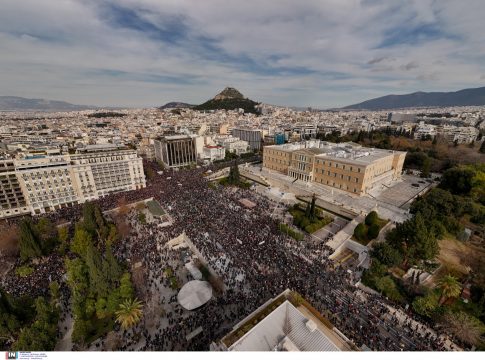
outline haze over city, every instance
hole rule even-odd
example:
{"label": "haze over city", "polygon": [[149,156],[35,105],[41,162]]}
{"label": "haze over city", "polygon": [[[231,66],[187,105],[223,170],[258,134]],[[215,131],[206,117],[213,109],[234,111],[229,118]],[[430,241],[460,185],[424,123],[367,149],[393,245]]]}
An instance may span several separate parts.
{"label": "haze over city", "polygon": [[453,1],[449,0],[381,1],[351,0],[315,1],[239,1],[81,0],[21,0],[3,0],[0,15],[0,78],[0,94],[69,101],[76,104],[129,107],[152,107],[172,100],[196,104],[204,101],[226,86],[234,86],[250,98],[269,104],[323,108],[344,106],[387,94],[402,94],[417,91],[453,91],[469,87],[478,87],[485,83],[485,42],[482,25],[485,3],[480,0]]}

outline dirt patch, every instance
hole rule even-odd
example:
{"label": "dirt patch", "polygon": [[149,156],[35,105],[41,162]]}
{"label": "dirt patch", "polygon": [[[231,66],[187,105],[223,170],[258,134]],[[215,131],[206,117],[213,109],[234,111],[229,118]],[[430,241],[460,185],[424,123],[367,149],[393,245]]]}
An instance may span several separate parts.
{"label": "dirt patch", "polygon": [[0,225],[0,253],[8,257],[14,257],[18,255],[19,249],[19,244],[18,246],[19,238],[19,229],[17,225],[13,224],[9,224],[3,221]]}
{"label": "dirt patch", "polygon": [[468,243],[461,242],[455,239],[447,238],[439,241],[440,251],[437,260],[441,263],[441,267],[433,276],[432,282],[438,281],[441,277],[449,273],[459,278],[462,278],[466,275],[473,269],[479,260],[481,258],[485,257],[485,250]]}

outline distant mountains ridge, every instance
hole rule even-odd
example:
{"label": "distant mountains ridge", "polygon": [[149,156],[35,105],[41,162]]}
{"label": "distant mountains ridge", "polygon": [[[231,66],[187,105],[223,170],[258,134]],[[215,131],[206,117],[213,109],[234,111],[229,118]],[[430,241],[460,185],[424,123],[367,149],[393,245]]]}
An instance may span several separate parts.
{"label": "distant mountains ridge", "polygon": [[[417,92],[401,95],[388,95],[372,99],[359,103],[340,108],[340,110],[385,110],[407,108],[432,107],[471,106],[485,106],[485,87],[479,87],[460,90],[453,92]],[[194,105],[182,102],[170,102],[158,108],[163,109],[190,108],[197,110],[221,110],[219,109],[232,110],[242,108],[247,113],[260,113],[257,107],[260,103],[244,97],[239,91],[231,87],[227,87],[213,98],[199,105]],[[0,96],[0,111],[77,111],[93,109],[97,109],[101,108],[97,106],[78,105],[62,101],[39,99],[32,99],[14,96]]]}
{"label": "distant mountains ridge", "polygon": [[407,108],[428,107],[472,106],[476,106],[485,105],[485,87],[473,88],[465,89],[453,92],[418,92],[401,95],[389,95],[368,100],[360,103],[347,106],[341,109],[368,110],[381,110]]}
{"label": "distant mountains ridge", "polygon": [[99,108],[94,106],[76,105],[62,101],[51,100],[41,99],[32,99],[14,96],[0,96],[0,110],[5,111],[28,111],[32,110],[39,111],[77,111],[91,109],[96,109]]}

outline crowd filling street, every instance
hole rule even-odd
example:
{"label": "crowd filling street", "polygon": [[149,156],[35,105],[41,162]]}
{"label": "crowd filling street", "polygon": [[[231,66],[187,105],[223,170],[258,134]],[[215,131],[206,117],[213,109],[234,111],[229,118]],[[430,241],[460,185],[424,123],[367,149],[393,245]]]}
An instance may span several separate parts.
{"label": "crowd filling street", "polygon": [[[143,290],[137,288],[139,297],[144,301],[144,319],[135,327],[127,331],[117,330],[121,338],[120,350],[209,350],[209,345],[229,332],[233,326],[270,299],[289,289],[297,291],[359,348],[367,347],[372,350],[452,350],[454,346],[447,335],[438,333],[423,322],[417,322],[413,315],[382,297],[365,293],[354,286],[356,280],[346,269],[336,266],[328,257],[332,250],[322,241],[296,241],[279,230],[277,221],[271,216],[276,203],[249,189],[209,185],[203,174],[209,169],[216,170],[215,166],[196,169],[175,171],[167,170],[159,175],[155,164],[146,163],[144,167],[152,167],[153,175],[144,189],[111,195],[97,201],[103,210],[115,208],[122,198],[128,203],[150,198],[156,199],[171,217],[171,223],[162,227],[155,221],[143,224],[138,220],[137,209],[132,209],[125,219],[130,225],[130,233],[115,245],[114,256],[129,263],[131,269],[138,263],[143,271]],[[166,268],[172,269],[181,286],[192,278],[184,266],[190,249],[166,247],[167,242],[184,233],[189,238],[210,268],[217,274],[223,284],[224,291],[214,291],[214,295],[208,303],[193,311],[184,310],[177,302],[178,289],[174,289],[166,275]],[[8,291],[15,294],[41,295],[49,281],[63,281],[62,259],[54,253],[36,268],[36,277],[28,283],[13,281],[13,276],[6,279]],[[59,223],[64,219],[73,221],[81,216],[81,205],[44,215]],[[238,201],[245,198],[257,205],[251,209],[246,208]],[[101,339],[92,345],[93,349],[103,348],[106,340]],[[203,331],[193,336],[188,336],[200,327]]]}

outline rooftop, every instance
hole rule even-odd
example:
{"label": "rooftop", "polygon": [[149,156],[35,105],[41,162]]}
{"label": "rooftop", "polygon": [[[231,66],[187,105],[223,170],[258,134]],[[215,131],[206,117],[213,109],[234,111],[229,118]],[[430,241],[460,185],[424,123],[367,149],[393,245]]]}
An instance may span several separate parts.
{"label": "rooftop", "polygon": [[335,330],[332,324],[324,318],[308,303],[297,293],[286,290],[283,294],[269,301],[235,326],[233,330],[221,340],[222,349],[230,351],[330,351],[351,350],[351,346]]}
{"label": "rooftop", "polygon": [[302,142],[268,146],[267,148],[286,151],[293,151],[304,150],[320,158],[324,158],[344,160],[348,160],[354,163],[366,165],[371,163],[378,159],[395,154],[400,153],[399,151],[363,147],[360,145],[352,142],[340,143],[333,143],[317,140],[311,140]]}

